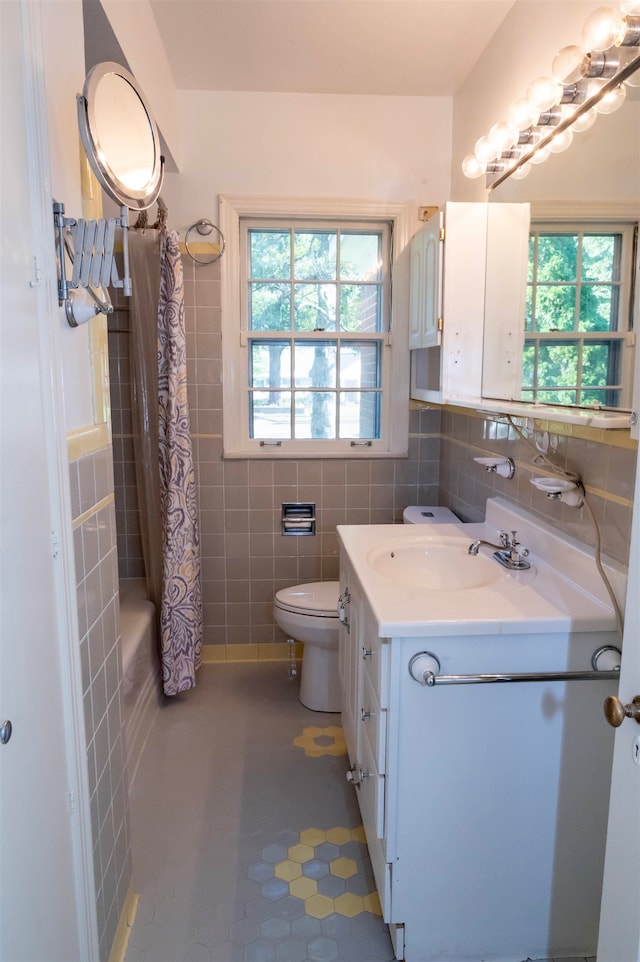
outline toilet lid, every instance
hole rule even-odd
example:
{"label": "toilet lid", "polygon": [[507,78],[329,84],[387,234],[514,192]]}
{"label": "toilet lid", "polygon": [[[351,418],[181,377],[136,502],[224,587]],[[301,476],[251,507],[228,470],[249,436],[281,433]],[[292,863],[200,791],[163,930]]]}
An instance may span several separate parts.
{"label": "toilet lid", "polygon": [[339,582],[335,581],[322,582],[302,584],[282,589],[277,592],[275,598],[276,604],[291,611],[304,611],[311,612],[315,615],[327,617],[337,617],[337,606],[339,595]]}

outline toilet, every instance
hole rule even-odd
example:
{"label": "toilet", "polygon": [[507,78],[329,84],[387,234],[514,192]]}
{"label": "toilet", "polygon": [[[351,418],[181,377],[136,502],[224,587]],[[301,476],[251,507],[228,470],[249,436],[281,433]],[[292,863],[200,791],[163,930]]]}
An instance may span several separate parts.
{"label": "toilet", "polygon": [[[338,662],[339,619],[337,609],[339,594],[339,581],[329,581],[303,584],[281,589],[275,595],[273,613],[275,622],[289,638],[304,643],[299,699],[304,706],[314,711],[337,712],[341,711],[341,695]],[[436,506],[410,506],[404,510],[403,522],[424,524],[443,523],[459,523],[457,516],[447,508]]]}
{"label": "toilet", "polygon": [[288,637],[304,643],[299,699],[304,706],[314,711],[339,712],[341,708],[341,696],[338,665],[338,653],[339,621],[337,608],[339,593],[339,581],[328,581],[297,585],[279,590],[275,595],[273,611],[275,621]]}

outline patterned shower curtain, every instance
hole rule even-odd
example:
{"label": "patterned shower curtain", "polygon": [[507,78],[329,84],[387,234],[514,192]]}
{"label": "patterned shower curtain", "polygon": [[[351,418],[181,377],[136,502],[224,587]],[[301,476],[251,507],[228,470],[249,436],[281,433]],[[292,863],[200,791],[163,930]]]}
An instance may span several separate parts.
{"label": "patterned shower curtain", "polygon": [[163,545],[162,598],[160,609],[160,640],[164,694],[173,695],[195,686],[195,672],[200,667],[203,623],[197,502],[187,396],[186,352],[184,324],[183,273],[177,231],[163,227],[160,233],[160,298],[158,310],[158,389],[160,418],[159,451]]}

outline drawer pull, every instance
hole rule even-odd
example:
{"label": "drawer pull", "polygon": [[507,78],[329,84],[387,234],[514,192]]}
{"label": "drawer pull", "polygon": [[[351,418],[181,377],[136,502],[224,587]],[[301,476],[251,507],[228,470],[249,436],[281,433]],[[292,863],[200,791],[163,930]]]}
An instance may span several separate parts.
{"label": "drawer pull", "polygon": [[363,708],[361,708],[361,719],[363,722],[368,718],[372,717],[376,717],[377,713],[372,711],[368,711]]}
{"label": "drawer pull", "polygon": [[372,656],[373,652],[371,649],[366,649],[364,646],[362,649],[362,658],[365,659],[368,657]]}

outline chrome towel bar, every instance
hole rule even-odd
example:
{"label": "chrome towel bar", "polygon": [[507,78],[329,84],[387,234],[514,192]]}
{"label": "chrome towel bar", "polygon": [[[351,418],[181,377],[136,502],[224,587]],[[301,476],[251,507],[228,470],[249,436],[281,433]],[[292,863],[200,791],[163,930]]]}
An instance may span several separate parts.
{"label": "chrome towel bar", "polygon": [[578,680],[613,680],[619,678],[620,670],[618,668],[607,671],[597,671],[591,670],[567,672],[549,672],[527,673],[497,674],[437,675],[430,671],[424,673],[424,684],[428,687],[433,687],[437,685],[459,685],[500,683],[569,681]]}

